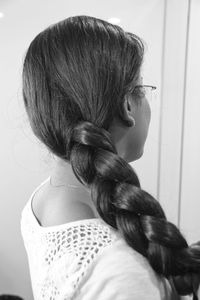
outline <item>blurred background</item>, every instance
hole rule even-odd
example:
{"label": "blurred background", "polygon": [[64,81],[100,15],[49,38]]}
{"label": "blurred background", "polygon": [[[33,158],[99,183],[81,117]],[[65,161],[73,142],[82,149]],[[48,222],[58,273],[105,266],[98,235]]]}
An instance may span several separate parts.
{"label": "blurred background", "polygon": [[35,137],[30,129],[23,105],[21,90],[22,86],[21,76],[23,59],[27,48],[32,40],[37,34],[48,26],[70,16],[77,15],[91,15],[117,24],[125,30],[136,34],[143,38],[146,43],[146,51],[143,72],[144,84],[157,85],[157,90],[150,103],[152,114],[150,127],[143,157],[131,164],[135,169],[140,179],[142,188],[155,196],[160,202],[164,209],[169,220],[177,225],[190,244],[200,239],[200,140],[200,4],[200,0],[103,0],[99,1],[89,0],[82,1],[56,0],[0,0],[0,134],[1,138],[0,167],[1,186],[0,193],[0,293],[18,294],[26,299],[33,300],[27,258],[20,230],[21,211],[35,188],[48,177],[53,164],[53,157]]}

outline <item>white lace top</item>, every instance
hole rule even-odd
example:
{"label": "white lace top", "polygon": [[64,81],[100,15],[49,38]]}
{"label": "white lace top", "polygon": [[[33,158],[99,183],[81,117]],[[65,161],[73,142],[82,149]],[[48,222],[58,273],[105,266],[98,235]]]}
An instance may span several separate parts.
{"label": "white lace top", "polygon": [[[32,210],[31,201],[36,191],[51,178],[47,177],[34,191],[22,211],[21,220],[21,230],[24,243],[28,258],[34,300],[136,300],[140,299],[145,300],[175,300],[180,299],[175,292],[167,280],[157,275],[153,270],[146,259],[140,254],[127,245],[117,230],[116,230],[99,218],[81,220],[60,225],[45,227],[40,226]],[[183,299],[190,299],[188,296]]]}

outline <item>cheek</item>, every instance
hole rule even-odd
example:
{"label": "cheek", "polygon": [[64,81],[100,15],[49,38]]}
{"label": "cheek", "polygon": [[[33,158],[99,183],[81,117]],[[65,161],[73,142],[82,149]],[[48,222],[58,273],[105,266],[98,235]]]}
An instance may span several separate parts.
{"label": "cheek", "polygon": [[140,112],[140,118],[138,120],[138,133],[141,145],[142,143],[143,145],[145,141],[147,136],[150,122],[151,118],[151,110],[148,102],[145,98],[144,101],[144,102]]}
{"label": "cheek", "polygon": [[144,145],[147,137],[149,125],[151,117],[151,110],[149,104],[145,98],[144,101],[135,114],[135,119],[136,123],[135,127],[132,127],[129,132],[130,132],[130,137],[128,140],[128,145],[127,147],[128,151],[127,156],[129,161],[133,161],[140,158],[143,154],[144,149]]}
{"label": "cheek", "polygon": [[[140,112],[139,124],[138,124],[140,128],[141,134],[144,135],[146,135],[148,130],[151,118],[151,111],[150,106],[147,100],[145,99],[147,98],[143,98],[143,101],[142,106]],[[143,134],[142,133],[143,131]]]}
{"label": "cheek", "polygon": [[149,104],[147,100],[146,102],[145,109],[146,122],[148,127],[149,127],[149,125],[151,118],[151,109]]}

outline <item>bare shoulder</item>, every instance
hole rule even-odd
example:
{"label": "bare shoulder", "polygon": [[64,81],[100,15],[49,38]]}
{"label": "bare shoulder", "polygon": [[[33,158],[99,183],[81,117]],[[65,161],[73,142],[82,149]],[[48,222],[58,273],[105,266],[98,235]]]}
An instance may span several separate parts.
{"label": "bare shoulder", "polygon": [[66,201],[62,201],[59,205],[55,205],[51,207],[51,205],[46,207],[45,211],[43,214],[41,226],[53,226],[67,223],[85,219],[95,218],[94,214],[91,208],[87,205],[81,202],[75,202],[69,201],[66,205]]}
{"label": "bare shoulder", "polygon": [[88,192],[81,189],[69,189],[71,190],[62,189],[54,191],[46,186],[38,191],[34,196],[32,203],[32,207],[34,214],[38,220],[41,226],[53,226],[63,224],[80,220],[85,219],[95,218],[94,208],[91,205],[91,199],[89,199],[90,196]]}

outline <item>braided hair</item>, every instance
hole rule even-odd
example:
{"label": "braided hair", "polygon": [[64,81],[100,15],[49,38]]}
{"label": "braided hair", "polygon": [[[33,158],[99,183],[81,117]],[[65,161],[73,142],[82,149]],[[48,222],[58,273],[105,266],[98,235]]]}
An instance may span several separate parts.
{"label": "braided hair", "polygon": [[[177,227],[168,221],[160,204],[154,197],[142,189],[136,173],[132,167],[122,158],[118,154],[110,133],[109,129],[115,116],[120,117],[124,99],[129,92],[134,90],[143,60],[144,52],[144,44],[141,38],[132,33],[124,31],[120,26],[89,16],[73,16],[50,26],[38,34],[31,43],[25,55],[22,78],[23,82],[23,100],[32,130],[39,140],[55,155],[70,163],[77,179],[85,186],[90,188],[92,199],[101,218],[108,224],[119,231],[129,246],[136,250],[147,259],[154,270],[168,279],[175,287],[179,295],[193,294],[193,299],[198,299],[196,294],[200,279],[200,244],[189,245]],[[134,95],[135,100],[139,106],[139,95]]]}

